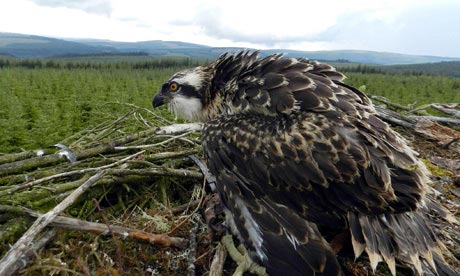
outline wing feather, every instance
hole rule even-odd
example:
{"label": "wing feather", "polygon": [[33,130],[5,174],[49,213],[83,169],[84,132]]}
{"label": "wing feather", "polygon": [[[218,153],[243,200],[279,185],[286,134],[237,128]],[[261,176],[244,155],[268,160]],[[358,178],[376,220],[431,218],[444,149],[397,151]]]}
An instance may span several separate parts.
{"label": "wing feather", "polygon": [[[321,235],[331,230],[350,228],[356,258],[364,251],[368,253],[373,269],[383,259],[395,274],[395,258],[412,265],[419,273],[426,262],[432,267],[440,265],[433,258],[437,242],[427,221],[428,210],[420,208],[425,197],[427,176],[425,168],[402,138],[377,117],[370,101],[362,92],[341,82],[345,77],[331,66],[303,59],[283,59],[278,54],[256,61],[251,57],[247,65],[234,66],[221,62],[232,71],[246,69],[233,83],[230,100],[235,108],[231,116],[219,117],[207,123],[202,136],[203,145],[211,172],[217,177],[217,187],[225,206],[229,208],[235,229],[243,242],[274,275],[286,274],[279,267],[290,267],[292,275],[336,275],[340,270],[335,257],[328,243]],[[408,226],[411,236],[405,240]],[[240,56],[233,59],[244,59]]]}

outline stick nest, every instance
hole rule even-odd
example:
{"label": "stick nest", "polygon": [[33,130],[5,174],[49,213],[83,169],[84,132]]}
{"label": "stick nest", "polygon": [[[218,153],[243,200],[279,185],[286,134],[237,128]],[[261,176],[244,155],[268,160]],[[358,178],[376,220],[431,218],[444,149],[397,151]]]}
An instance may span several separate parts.
{"label": "stick nest", "polygon": [[[203,206],[208,190],[205,184],[202,172],[188,156],[195,155],[202,159],[199,137],[200,124],[175,124],[145,109],[130,105],[130,111],[122,116],[72,135],[50,148],[0,156],[0,264],[4,264],[10,253],[20,253],[5,272],[23,275],[216,275],[221,274],[230,275],[234,264],[227,260],[221,245],[214,239],[205,222],[207,216]],[[417,113],[425,108],[406,107],[399,113],[398,106],[382,99],[387,106],[376,109],[381,117],[395,126],[410,142],[433,173],[433,185],[440,193],[440,201],[460,219],[458,212],[460,205],[460,133],[454,129],[458,127],[458,107],[435,104],[429,107],[449,109],[451,118],[436,121],[452,125],[441,125],[435,122],[437,117]],[[460,261],[460,238],[458,229],[440,225],[439,229],[446,245],[452,254],[448,257],[455,266]],[[373,275],[365,258],[344,266],[344,269],[355,275]],[[379,266],[377,275],[391,275],[385,267]],[[16,248],[16,244],[27,238],[31,240]],[[221,267],[220,272],[210,271],[213,267]],[[85,189],[77,193],[84,185]]]}

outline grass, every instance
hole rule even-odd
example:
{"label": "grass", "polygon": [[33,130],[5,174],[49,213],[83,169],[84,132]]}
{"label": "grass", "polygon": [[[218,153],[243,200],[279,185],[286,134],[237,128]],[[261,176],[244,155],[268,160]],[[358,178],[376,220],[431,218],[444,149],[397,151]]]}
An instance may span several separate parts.
{"label": "grass", "polygon": [[152,98],[161,84],[177,69],[145,70],[116,70],[74,69],[70,70],[60,69],[37,69],[9,68],[0,70],[0,152],[13,152],[22,149],[33,149],[50,146],[58,142],[62,139],[89,126],[93,126],[122,115],[127,110],[132,108],[126,104],[133,104],[140,107],[150,108]]}
{"label": "grass", "polygon": [[[59,142],[64,138],[87,127],[97,125],[122,115],[131,108],[129,104],[151,109],[151,99],[164,81],[173,73],[184,67],[183,61],[177,66],[162,68],[151,68],[156,64],[162,67],[161,62],[148,63],[143,69],[132,69],[139,68],[139,59],[113,61],[101,67],[93,66],[83,68],[70,66],[57,60],[58,68],[29,68],[20,66],[0,67],[0,154],[47,147]],[[460,102],[460,79],[442,76],[375,74],[348,72],[346,83],[358,87],[364,85],[367,93],[386,97],[397,103],[418,105],[436,102]],[[79,66],[85,59],[77,59],[67,62]],[[101,61],[97,60],[90,64],[94,65]]]}
{"label": "grass", "polygon": [[[100,68],[35,68],[11,67],[0,69],[0,152],[16,152],[22,149],[35,149],[51,145],[83,129],[108,122],[123,115],[134,105],[151,110],[151,99],[161,85],[178,67],[159,69],[133,69],[123,65],[118,68],[109,66]],[[84,275],[85,270],[97,275],[118,274],[147,275],[157,273],[163,275],[178,275],[185,273],[185,251],[167,248],[158,248],[136,242],[125,241],[118,243],[116,239],[72,231],[59,231],[54,243],[38,254],[33,264],[23,271],[21,275]],[[184,219],[161,210],[171,201],[173,206],[187,202],[193,195],[191,187],[201,185],[191,181],[186,185],[179,181],[172,181],[167,187],[162,179],[157,179],[148,185],[133,183],[109,186],[104,184],[93,188],[87,195],[87,199],[66,211],[73,216],[92,221],[102,221],[105,216],[113,223],[154,232],[166,232],[172,225],[167,223],[178,223]],[[383,96],[402,104],[441,102],[460,102],[459,79],[444,77],[422,76],[405,76],[377,74],[348,73],[347,83],[357,87],[365,85],[367,93]],[[208,254],[212,245],[204,230],[198,234],[199,246],[198,251],[201,258],[196,264],[198,275],[208,268],[212,253]],[[51,183],[51,189],[36,188],[57,196],[64,183]],[[46,205],[35,205],[19,200],[17,196],[11,199],[22,205],[39,208]],[[30,222],[25,220],[17,224],[18,232],[23,232]],[[188,238],[190,227],[184,227],[178,235]],[[103,210],[98,212],[91,198],[97,198]],[[146,219],[139,215],[139,210],[157,219]],[[379,275],[389,275],[384,268],[380,266]],[[137,165],[146,164],[145,160],[137,160]],[[447,173],[438,169],[439,174]],[[101,158],[114,158],[107,155]],[[169,196],[165,198],[165,189]],[[45,202],[39,201],[44,204],[56,203]],[[13,236],[9,242],[14,242]]]}
{"label": "grass", "polygon": [[348,77],[346,83],[356,87],[365,86],[368,94],[383,96],[387,98],[393,102],[405,105],[410,104],[414,104],[419,105],[431,103],[456,103],[460,102],[460,79],[444,76],[410,75],[378,74],[346,73]]}

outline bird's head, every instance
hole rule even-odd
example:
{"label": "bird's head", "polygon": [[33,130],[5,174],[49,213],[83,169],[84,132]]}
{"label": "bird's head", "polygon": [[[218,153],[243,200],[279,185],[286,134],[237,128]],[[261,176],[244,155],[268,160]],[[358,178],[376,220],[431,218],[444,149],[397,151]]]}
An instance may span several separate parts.
{"label": "bird's head", "polygon": [[200,66],[195,68],[182,71],[175,74],[166,82],[162,86],[160,90],[155,96],[152,103],[154,108],[166,104],[171,112],[182,118],[192,121],[206,121],[209,117],[210,110],[209,106],[215,99],[215,95],[211,95],[211,81],[212,77],[210,68],[208,67]]}

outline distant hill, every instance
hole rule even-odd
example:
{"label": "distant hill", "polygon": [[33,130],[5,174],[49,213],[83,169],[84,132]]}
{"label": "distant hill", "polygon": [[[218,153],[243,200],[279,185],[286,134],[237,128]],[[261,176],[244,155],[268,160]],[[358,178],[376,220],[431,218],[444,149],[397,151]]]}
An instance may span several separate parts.
{"label": "distant hill", "polygon": [[[157,56],[178,56],[208,58],[215,58],[224,52],[229,51],[238,51],[244,49],[236,47],[212,47],[204,45],[175,41],[165,41],[157,40],[137,42],[117,42],[108,40],[86,39],[60,39],[38,36],[7,33],[0,33],[0,53],[22,57],[39,57],[37,58],[71,55],[85,55],[106,53],[110,54],[119,53],[132,53],[141,52]],[[326,51],[304,51],[281,49],[261,50],[261,55],[266,55],[274,53],[284,53],[288,56],[297,57],[305,57],[311,59],[326,61],[335,61],[340,60],[358,63],[387,65],[402,64],[428,63],[446,61],[460,61],[460,58],[429,56],[411,55],[392,53],[350,50]]]}
{"label": "distant hill", "polygon": [[[369,51],[346,50],[324,51],[305,51],[282,49],[272,49],[268,50],[261,50],[261,55],[267,55],[277,53],[284,53],[288,56],[295,57],[305,57],[311,59],[329,61],[346,60],[357,63],[372,64],[382,64],[386,65],[395,64],[406,64],[425,63],[445,61],[460,61],[460,58],[414,55]],[[136,42],[129,43],[127,42],[99,41],[75,40],[84,43],[89,44],[87,45],[113,47],[120,51],[141,51],[149,53],[152,55],[181,55],[195,57],[203,57],[214,58],[227,51],[233,52],[245,49],[236,47],[212,47],[196,44],[172,41],[162,41],[158,40],[154,41]]]}
{"label": "distant hill", "polygon": [[31,35],[26,35],[10,33],[0,33],[0,53],[9,55],[13,55],[17,57],[36,58],[41,58],[67,54],[71,53],[74,54],[88,54],[93,53],[116,52],[117,50],[111,47],[98,47],[71,41],[67,41],[60,39]]}
{"label": "distant hill", "polygon": [[452,77],[460,77],[460,61],[442,61],[440,62],[423,63],[413,64],[383,65],[373,64],[366,64],[346,62],[330,62],[328,63],[335,67],[340,71],[345,72],[376,73],[379,74],[383,73],[398,74],[423,75],[440,75]]}
{"label": "distant hill", "polygon": [[387,72],[400,73],[415,73],[437,75],[445,75],[455,77],[460,77],[460,61],[442,61],[444,62],[432,63],[417,64],[397,65],[385,66],[379,67],[383,70]]}
{"label": "distant hill", "polygon": [[447,57],[429,56],[413,55],[394,53],[369,51],[347,50],[323,51],[303,51],[285,50],[282,49],[278,50],[267,50],[262,52],[267,53],[286,52],[290,56],[304,56],[311,59],[331,61],[344,60],[356,63],[369,64],[394,65],[395,64],[407,64],[428,63],[446,61],[460,61],[460,58]]}

